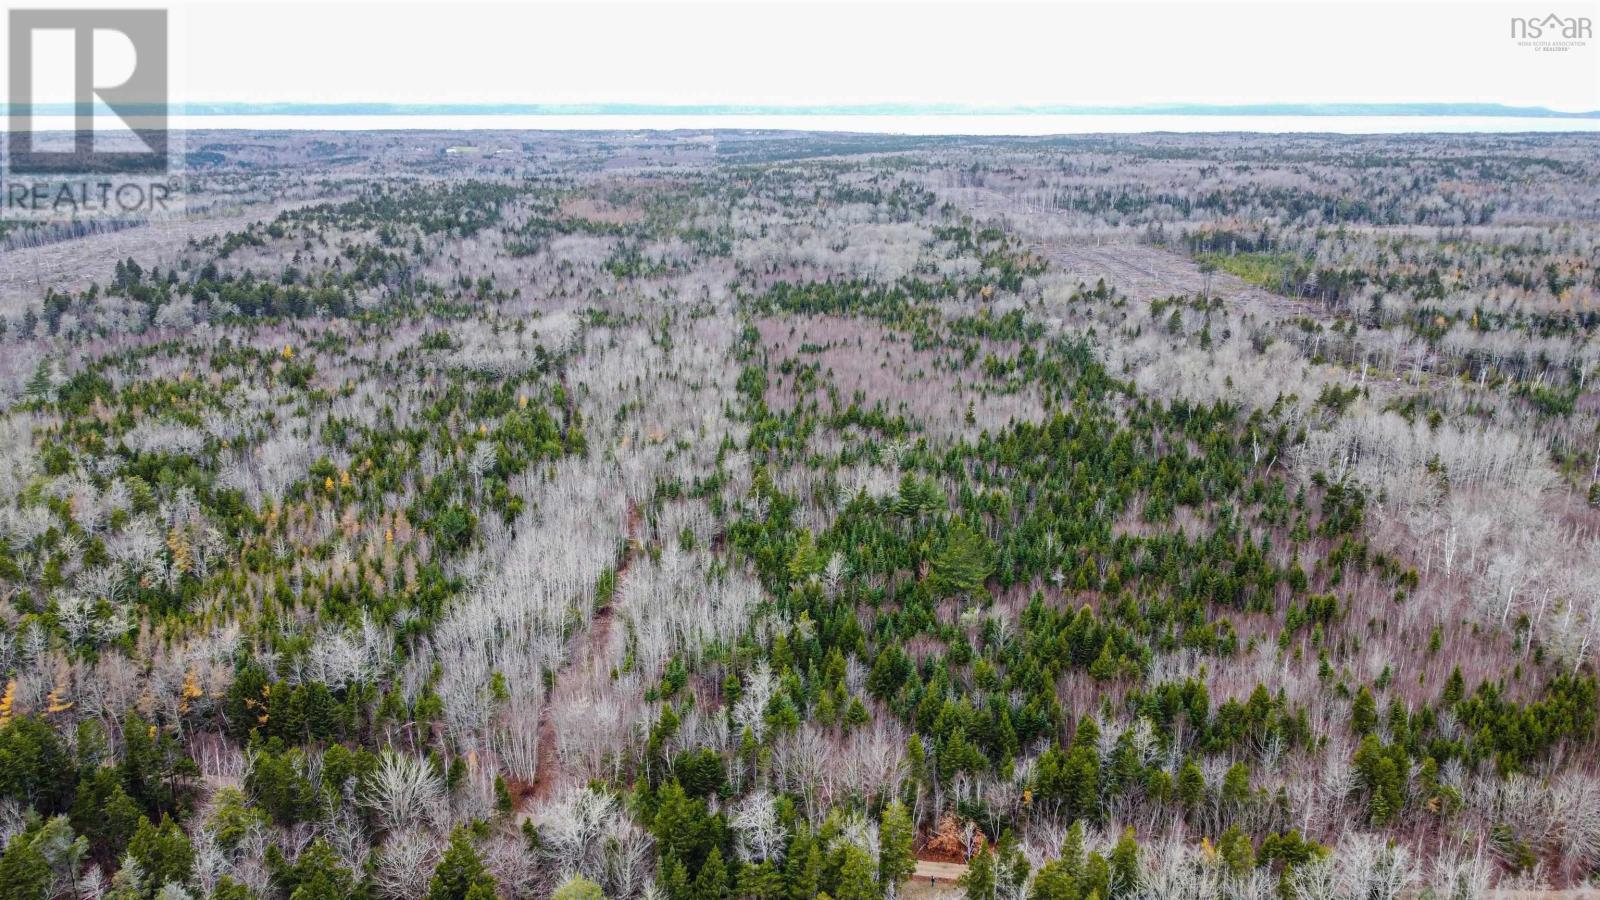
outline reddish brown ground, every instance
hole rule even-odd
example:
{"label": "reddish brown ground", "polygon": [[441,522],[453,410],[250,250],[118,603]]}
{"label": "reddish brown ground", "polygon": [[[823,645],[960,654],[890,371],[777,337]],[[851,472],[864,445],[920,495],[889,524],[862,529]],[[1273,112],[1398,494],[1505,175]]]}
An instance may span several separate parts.
{"label": "reddish brown ground", "polygon": [[[545,800],[551,796],[560,780],[560,762],[557,751],[557,739],[551,712],[550,696],[546,696],[537,725],[539,736],[536,780],[520,793],[514,788],[512,792],[515,807],[521,814],[530,800]],[[566,662],[556,677],[556,684],[581,661],[586,661],[603,652],[609,643],[614,614],[612,603],[609,599],[592,616],[588,629],[580,635],[574,635],[574,646],[569,647]],[[618,581],[625,575],[635,555],[642,518],[642,514],[636,503],[630,503],[627,512],[625,548],[617,569]]]}

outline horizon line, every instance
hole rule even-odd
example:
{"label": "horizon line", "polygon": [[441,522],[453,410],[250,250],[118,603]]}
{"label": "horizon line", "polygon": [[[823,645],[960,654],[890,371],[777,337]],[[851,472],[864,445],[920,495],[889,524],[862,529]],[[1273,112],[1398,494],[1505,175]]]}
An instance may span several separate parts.
{"label": "horizon line", "polygon": [[[695,116],[1158,116],[1441,117],[1482,117],[1548,119],[1600,119],[1600,110],[1565,111],[1539,106],[1517,106],[1495,103],[1402,102],[1380,103],[1233,103],[1227,104],[1165,103],[1129,105],[1023,104],[993,105],[938,103],[781,104],[597,102],[593,103],[405,103],[361,101],[303,103],[294,101],[273,102],[191,101],[167,105],[168,114],[199,117],[259,115],[300,116],[430,115],[435,116],[614,116],[618,115]],[[36,104],[30,112],[43,116],[73,115],[71,103]],[[1,103],[0,110],[7,115],[20,111]]]}

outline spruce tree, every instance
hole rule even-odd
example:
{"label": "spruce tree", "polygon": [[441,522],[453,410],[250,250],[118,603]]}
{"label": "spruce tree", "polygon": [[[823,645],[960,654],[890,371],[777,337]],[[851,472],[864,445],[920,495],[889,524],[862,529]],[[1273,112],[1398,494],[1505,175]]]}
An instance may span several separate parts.
{"label": "spruce tree", "polygon": [[934,556],[929,579],[930,590],[937,596],[967,595],[980,588],[993,570],[990,549],[986,540],[974,531],[964,521],[957,520]]}
{"label": "spruce tree", "polygon": [[12,838],[0,860],[0,900],[44,900],[48,897],[52,881],[52,873],[46,860],[32,845],[31,835],[21,834]]}
{"label": "spruce tree", "polygon": [[726,900],[728,889],[727,871],[720,848],[713,847],[702,864],[693,884],[691,892],[694,900]]}
{"label": "spruce tree", "polygon": [[185,883],[193,873],[194,851],[185,833],[173,819],[163,817],[161,826],[153,826],[147,818],[142,820],[129,844],[128,853],[140,863],[149,883],[158,886],[171,882]]}
{"label": "spruce tree", "polygon": [[913,854],[914,829],[909,813],[897,798],[885,808],[881,822],[879,835],[880,851],[878,877],[886,895],[893,897],[915,870],[915,858]]}
{"label": "spruce tree", "polygon": [[959,883],[967,900],[995,900],[996,876],[993,856],[986,849],[980,851],[970,862],[968,870],[961,878]]}
{"label": "spruce tree", "polygon": [[821,872],[823,866],[821,853],[810,830],[802,825],[791,840],[787,852],[786,873],[789,890],[789,900],[810,900],[818,895],[820,887]]}
{"label": "spruce tree", "polygon": [[488,872],[472,843],[470,833],[464,828],[458,828],[453,832],[448,846],[436,869],[427,894],[427,900],[468,900],[475,890],[481,895],[485,888],[492,897],[496,882]]}
{"label": "spruce tree", "polygon": [[1134,896],[1137,892],[1140,884],[1138,861],[1138,847],[1133,828],[1126,828],[1113,850],[1110,857],[1111,879],[1111,893],[1113,898],[1118,898]]}
{"label": "spruce tree", "polygon": [[843,859],[840,867],[836,885],[832,895],[836,900],[879,900],[881,894],[874,878],[874,865],[869,855],[853,843],[842,848]]}

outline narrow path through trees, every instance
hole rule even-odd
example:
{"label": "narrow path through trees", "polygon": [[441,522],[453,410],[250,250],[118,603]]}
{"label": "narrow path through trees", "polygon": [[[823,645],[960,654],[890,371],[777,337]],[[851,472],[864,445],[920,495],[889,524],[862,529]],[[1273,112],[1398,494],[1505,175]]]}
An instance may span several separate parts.
{"label": "narrow path through trees", "polygon": [[[604,651],[609,642],[614,615],[614,599],[608,596],[601,606],[594,611],[587,629],[573,635],[566,661],[552,682],[541,709],[538,724],[538,748],[537,773],[531,789],[522,797],[522,806],[517,815],[518,827],[530,815],[528,800],[544,801],[550,798],[560,780],[560,764],[555,727],[552,714],[552,703],[556,689],[564,676]],[[630,502],[628,506],[624,545],[617,569],[617,584],[625,576],[634,556],[642,515],[637,502]]]}

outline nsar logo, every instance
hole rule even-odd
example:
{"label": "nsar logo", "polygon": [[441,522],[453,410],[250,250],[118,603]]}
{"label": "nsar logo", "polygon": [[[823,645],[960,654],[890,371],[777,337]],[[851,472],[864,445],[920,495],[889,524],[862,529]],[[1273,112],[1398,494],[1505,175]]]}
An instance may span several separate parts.
{"label": "nsar logo", "polygon": [[1567,49],[1584,46],[1587,40],[1592,38],[1592,20],[1588,17],[1565,17],[1552,13],[1543,17],[1512,17],[1510,21],[1512,38],[1539,49]]}

